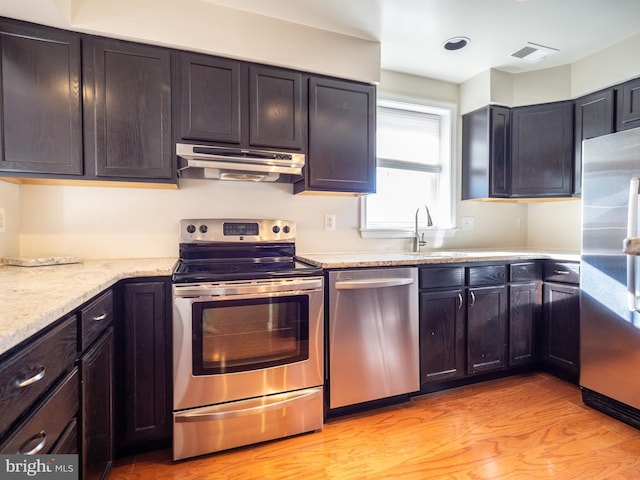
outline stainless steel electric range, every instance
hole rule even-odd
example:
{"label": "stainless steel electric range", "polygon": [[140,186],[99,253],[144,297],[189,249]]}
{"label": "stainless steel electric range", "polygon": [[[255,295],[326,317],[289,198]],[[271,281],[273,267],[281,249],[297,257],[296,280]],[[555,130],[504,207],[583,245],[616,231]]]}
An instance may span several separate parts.
{"label": "stainless steel electric range", "polygon": [[322,270],[295,260],[295,222],[279,220],[215,219],[193,219],[180,221],[179,256],[173,275],[173,455],[175,460],[320,429],[323,424],[323,280]]}

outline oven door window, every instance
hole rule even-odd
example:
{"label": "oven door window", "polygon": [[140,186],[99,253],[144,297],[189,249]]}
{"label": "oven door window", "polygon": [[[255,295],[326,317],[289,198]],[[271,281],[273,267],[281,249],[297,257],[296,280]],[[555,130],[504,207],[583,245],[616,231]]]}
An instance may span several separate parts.
{"label": "oven door window", "polygon": [[309,345],[309,330],[308,295],[209,302],[198,302],[193,305],[193,375],[208,375],[247,371],[297,362],[308,359]]}

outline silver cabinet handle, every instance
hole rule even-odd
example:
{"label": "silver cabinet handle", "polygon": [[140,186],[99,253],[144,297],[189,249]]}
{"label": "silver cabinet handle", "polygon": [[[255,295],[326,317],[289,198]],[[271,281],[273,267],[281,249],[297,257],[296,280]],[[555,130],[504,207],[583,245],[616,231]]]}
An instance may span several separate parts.
{"label": "silver cabinet handle", "polygon": [[413,278],[382,278],[380,279],[347,280],[336,282],[335,287],[338,290],[354,290],[363,289],[382,288],[407,285],[414,283]]}
{"label": "silver cabinet handle", "polygon": [[457,306],[458,310],[462,310],[463,302],[463,298],[461,293],[458,293],[457,296]]}
{"label": "silver cabinet handle", "polygon": [[637,311],[636,290],[636,257],[640,252],[632,248],[638,245],[637,230],[638,196],[640,189],[640,179],[634,176],[630,181],[628,208],[627,231],[627,238],[624,239],[623,247],[624,251],[627,255],[627,289],[628,309],[631,311]]}
{"label": "silver cabinet handle", "polygon": [[[47,440],[47,435],[45,431],[41,431],[31,437],[25,441],[19,449],[17,453],[23,455],[34,455],[38,453],[45,447]],[[41,440],[30,450],[24,451],[27,446],[37,440]]]}
{"label": "silver cabinet handle", "polygon": [[554,274],[563,275],[569,275],[571,272],[564,270],[554,270],[553,272]]}
{"label": "silver cabinet handle", "polygon": [[108,312],[106,311],[102,313],[102,314],[94,316],[92,319],[97,322],[102,321],[106,319],[108,315]]}
{"label": "silver cabinet handle", "polygon": [[470,304],[470,308],[473,308],[475,304],[476,300],[476,297],[473,291],[471,289],[470,292],[471,298],[472,300]]}
{"label": "silver cabinet handle", "polygon": [[37,382],[44,378],[46,370],[45,366],[39,366],[31,377],[21,380],[16,380],[15,384],[17,387],[22,388],[28,386]]}

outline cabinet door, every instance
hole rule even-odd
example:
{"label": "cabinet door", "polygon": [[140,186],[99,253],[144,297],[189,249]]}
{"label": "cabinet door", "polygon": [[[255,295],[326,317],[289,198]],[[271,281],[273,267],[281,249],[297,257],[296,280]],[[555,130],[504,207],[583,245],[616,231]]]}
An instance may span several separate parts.
{"label": "cabinet door", "polygon": [[619,131],[631,129],[640,126],[640,78],[629,81],[616,87],[617,97],[616,131]]}
{"label": "cabinet door", "polygon": [[82,473],[81,478],[88,480],[94,479],[101,480],[110,469],[113,458],[113,380],[114,352],[113,331],[111,326],[85,354],[81,359],[82,393]]}
{"label": "cabinet door", "polygon": [[297,182],[295,192],[306,190],[363,193],[375,193],[376,160],[375,155],[375,87],[351,82],[313,77],[309,83],[309,149],[305,172],[304,186]]}
{"label": "cabinet door", "polygon": [[119,407],[118,446],[124,450],[140,448],[151,448],[154,444],[170,438],[171,432],[171,385],[170,306],[167,283],[163,281],[129,282],[122,285],[123,314],[121,339],[122,357],[119,385]]}
{"label": "cabinet door", "polygon": [[83,175],[82,137],[82,106],[80,92],[80,37],[75,33],[3,20],[0,24],[0,171],[16,173],[62,174]]}
{"label": "cabinet door", "polygon": [[98,178],[171,181],[175,176],[174,158],[171,134],[171,52],[167,49],[145,45],[100,38],[90,38],[85,49],[85,124],[85,150],[88,163],[93,162],[95,167],[88,170],[88,175],[94,175]]}
{"label": "cabinet door", "polygon": [[179,52],[177,56],[179,81],[178,93],[179,123],[179,138],[186,141],[193,140],[239,144],[241,140],[241,105],[240,101],[241,81],[241,62],[233,60],[184,52]]}
{"label": "cabinet door", "polygon": [[464,303],[462,289],[436,292],[421,292],[419,309],[420,321],[420,341],[421,383],[444,381],[462,377],[465,375],[465,358]]}
{"label": "cabinet door", "polygon": [[508,197],[510,193],[510,178],[511,170],[510,165],[511,151],[510,134],[511,136],[510,117],[510,112],[508,108],[504,107],[490,107],[490,129],[489,133],[490,153],[490,182],[489,193],[490,197]]}
{"label": "cabinet door", "polygon": [[573,102],[557,102],[553,103],[523,107],[512,108],[512,160],[511,197],[553,197],[572,196],[573,164]]}
{"label": "cabinet door", "polygon": [[499,369],[505,367],[507,363],[507,342],[506,287],[499,287],[476,288],[468,290],[467,327],[467,349],[468,373],[472,374]]}
{"label": "cabinet door", "polygon": [[251,66],[249,72],[250,93],[249,98],[249,111],[250,119],[249,144],[253,146],[263,146],[288,149],[301,149],[304,144],[303,134],[306,133],[306,108],[303,108],[303,95],[302,74],[275,68]]}
{"label": "cabinet door", "polygon": [[538,283],[513,284],[509,288],[509,366],[514,366],[531,363],[536,359],[536,343],[539,314],[539,295]]}
{"label": "cabinet door", "polygon": [[579,286],[553,283],[545,283],[543,293],[544,311],[543,315],[544,323],[544,359],[547,364],[569,374],[573,380],[577,382],[577,376],[579,372],[579,323],[580,319],[579,298]]}
{"label": "cabinet door", "polygon": [[462,128],[462,200],[469,199],[495,197],[508,197],[510,192],[510,112],[509,108],[498,106],[489,106],[463,115]]}
{"label": "cabinet door", "polygon": [[574,188],[574,194],[581,194],[582,147],[582,140],[613,133],[615,120],[614,113],[614,88],[609,89],[584,96],[575,100],[575,142],[574,151],[575,159]]}

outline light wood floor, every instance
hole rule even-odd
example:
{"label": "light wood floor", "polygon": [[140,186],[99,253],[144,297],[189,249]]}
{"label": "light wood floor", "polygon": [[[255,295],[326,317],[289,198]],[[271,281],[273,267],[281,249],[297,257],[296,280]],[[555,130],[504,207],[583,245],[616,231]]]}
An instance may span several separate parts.
{"label": "light wood floor", "polygon": [[322,431],[174,463],[170,459],[170,450],[164,450],[117,460],[109,480],[228,479],[290,479],[300,480],[323,479],[527,479],[640,479],[640,431],[585,406],[577,387],[542,372],[507,378],[418,397],[407,403],[329,421]]}

